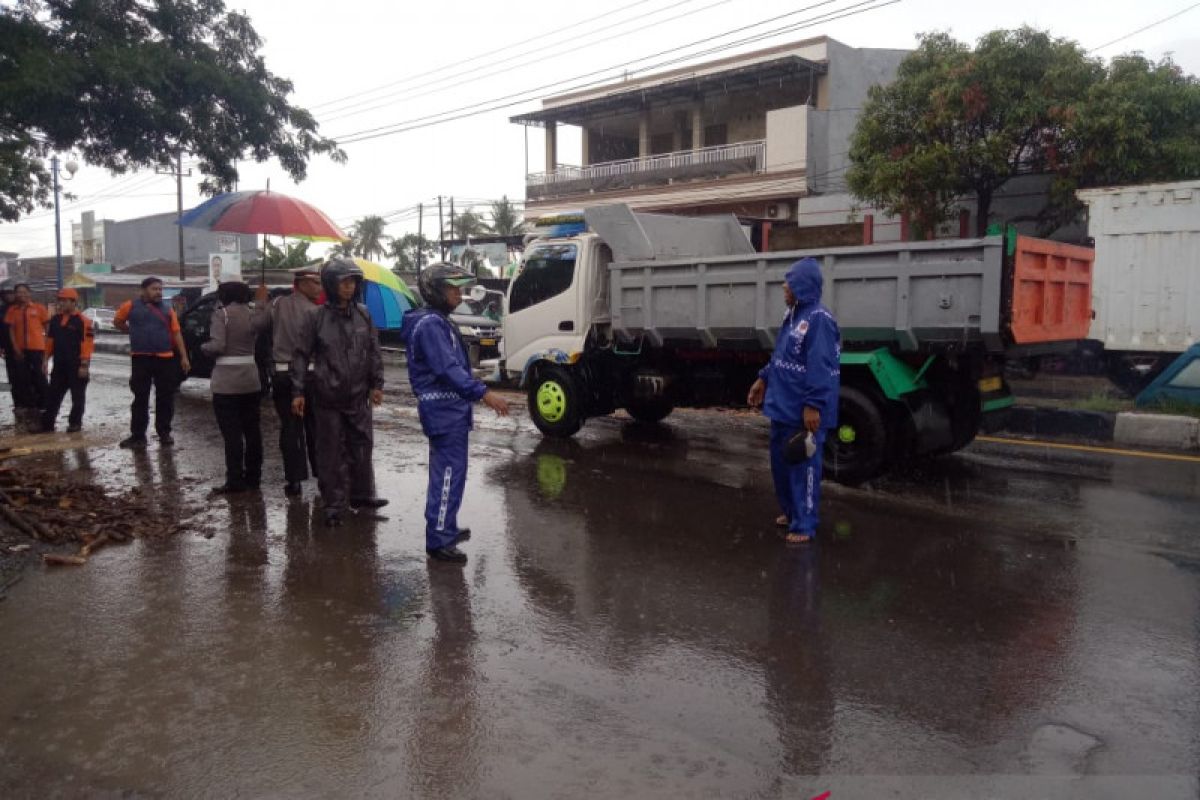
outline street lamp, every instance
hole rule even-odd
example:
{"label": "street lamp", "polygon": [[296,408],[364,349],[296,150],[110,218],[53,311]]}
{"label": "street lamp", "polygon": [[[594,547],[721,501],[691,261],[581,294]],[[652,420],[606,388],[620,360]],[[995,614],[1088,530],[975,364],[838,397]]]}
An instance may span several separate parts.
{"label": "street lamp", "polygon": [[[57,274],[57,288],[62,289],[64,284],[63,275],[63,265],[61,249],[61,236],[59,200],[60,191],[59,170],[59,160],[56,153],[51,159],[55,212],[55,227]],[[68,174],[64,181],[74,178],[80,166],[73,160],[67,160],[63,166]]]}

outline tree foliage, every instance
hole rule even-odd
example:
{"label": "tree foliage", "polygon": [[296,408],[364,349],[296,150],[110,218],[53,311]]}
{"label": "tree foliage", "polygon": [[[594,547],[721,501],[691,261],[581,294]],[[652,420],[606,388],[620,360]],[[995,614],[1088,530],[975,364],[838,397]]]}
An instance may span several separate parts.
{"label": "tree foliage", "polygon": [[0,219],[13,220],[50,200],[50,177],[43,160],[52,152],[78,151],[87,162],[121,173],[137,167],[171,166],[178,151],[194,155],[205,178],[201,188],[209,193],[230,188],[237,178],[236,161],[249,158],[262,162],[274,156],[294,180],[303,180],[309,158],[322,153],[340,161],[346,158],[333,141],[320,136],[312,114],[289,103],[292,83],[269,72],[259,52],[262,42],[246,15],[226,11],[222,0],[107,0],[98,3],[73,0],[20,0],[0,7]]}
{"label": "tree foliage", "polygon": [[988,226],[993,197],[1009,180],[1022,173],[1052,176],[1047,202],[1031,216],[1048,232],[1078,213],[1075,189],[1108,183],[1181,178],[1197,175],[1196,137],[1200,116],[1200,96],[1195,79],[1183,75],[1168,60],[1155,65],[1137,56],[1117,58],[1107,69],[1100,60],[1091,58],[1075,43],[1030,28],[994,31],[982,37],[973,49],[943,33],[924,34],[919,47],[901,63],[896,82],[872,89],[851,143],[848,183],[854,195],[894,214],[908,214],[917,229],[927,233],[951,217],[958,202],[973,196],[979,234]]}
{"label": "tree foliage", "polygon": [[421,253],[421,265],[427,265],[434,260],[435,244],[422,235],[413,233],[409,233],[391,240],[389,255],[393,260],[397,271],[410,273],[417,271],[417,253]]}
{"label": "tree foliage", "polygon": [[487,235],[490,231],[489,227],[480,215],[474,212],[470,207],[453,217],[451,224],[446,228],[446,237],[460,239]]}
{"label": "tree foliage", "polygon": [[304,241],[287,244],[282,249],[268,241],[265,244],[265,251],[262,257],[244,263],[244,267],[272,269],[294,269],[320,262],[319,258],[309,256],[308,252],[309,242]]}
{"label": "tree foliage", "polygon": [[388,251],[387,241],[391,238],[385,233],[386,221],[379,215],[368,215],[358,220],[352,227],[351,233],[352,249],[353,255],[370,260],[377,260],[383,257]]}
{"label": "tree foliage", "polygon": [[491,202],[491,210],[492,220],[491,229],[494,234],[505,236],[515,235],[523,232],[524,226],[521,215],[505,194],[500,200]]}

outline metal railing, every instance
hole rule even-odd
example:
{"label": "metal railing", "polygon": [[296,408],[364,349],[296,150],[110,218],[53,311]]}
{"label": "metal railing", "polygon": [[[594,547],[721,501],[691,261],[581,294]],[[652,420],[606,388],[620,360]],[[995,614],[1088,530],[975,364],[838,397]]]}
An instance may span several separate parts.
{"label": "metal railing", "polygon": [[756,172],[763,172],[765,157],[765,140],[756,140],[656,155],[647,157],[605,162],[584,167],[560,166],[555,171],[528,174],[526,182],[528,186],[542,186],[581,180],[585,180],[704,165],[753,158]]}

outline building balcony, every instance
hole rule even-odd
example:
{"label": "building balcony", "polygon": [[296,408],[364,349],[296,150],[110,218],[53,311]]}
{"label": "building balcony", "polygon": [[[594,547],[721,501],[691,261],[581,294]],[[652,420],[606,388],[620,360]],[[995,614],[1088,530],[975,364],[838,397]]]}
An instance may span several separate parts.
{"label": "building balcony", "polygon": [[668,185],[673,183],[761,173],[766,169],[766,140],[756,140],[601,163],[581,167],[561,166],[551,172],[534,173],[527,176],[526,193],[530,202],[607,191]]}

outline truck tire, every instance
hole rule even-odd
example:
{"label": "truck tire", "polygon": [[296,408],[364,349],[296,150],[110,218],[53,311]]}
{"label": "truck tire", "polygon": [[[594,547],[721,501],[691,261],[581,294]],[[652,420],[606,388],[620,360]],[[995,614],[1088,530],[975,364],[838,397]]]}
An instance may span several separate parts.
{"label": "truck tire", "polygon": [[827,438],[823,458],[824,472],[841,484],[856,485],[877,476],[883,469],[888,451],[888,432],[881,401],[871,394],[855,388],[843,386],[840,391],[838,425]]}
{"label": "truck tire", "polygon": [[573,378],[567,370],[552,364],[539,368],[529,386],[528,395],[528,406],[530,415],[536,427],[545,435],[558,438],[567,438],[575,434],[581,427],[584,419],[580,405],[580,391]]}
{"label": "truck tire", "polygon": [[643,423],[658,423],[670,415],[674,407],[669,400],[661,398],[646,400],[629,400],[626,405],[626,411],[637,421]]}

